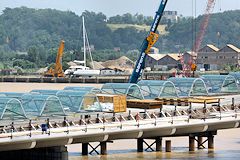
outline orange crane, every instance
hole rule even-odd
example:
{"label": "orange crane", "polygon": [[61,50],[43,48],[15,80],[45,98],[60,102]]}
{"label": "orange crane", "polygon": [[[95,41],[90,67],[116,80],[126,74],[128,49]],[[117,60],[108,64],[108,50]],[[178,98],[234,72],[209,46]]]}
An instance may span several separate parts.
{"label": "orange crane", "polygon": [[64,77],[64,73],[62,67],[62,59],[63,55],[64,47],[65,42],[62,40],[61,40],[58,51],[55,64],[54,63],[54,68],[50,67],[48,71],[45,73],[44,74],[45,77]]}

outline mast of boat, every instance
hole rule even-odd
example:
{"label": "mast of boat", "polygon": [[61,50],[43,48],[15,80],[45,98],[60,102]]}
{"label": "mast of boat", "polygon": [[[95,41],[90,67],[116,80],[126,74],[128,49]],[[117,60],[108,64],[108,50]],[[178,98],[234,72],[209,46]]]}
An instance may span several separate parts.
{"label": "mast of boat", "polygon": [[90,56],[92,64],[92,68],[94,69],[95,68],[94,65],[92,56],[91,51],[90,44],[88,38],[88,37],[85,26],[85,21],[84,16],[82,16],[83,26],[83,39],[84,47],[83,45],[84,55],[84,66],[86,67],[87,62],[86,59],[86,53],[87,49],[86,48],[86,44],[87,44],[88,49]]}
{"label": "mast of boat", "polygon": [[86,37],[85,32],[86,34],[85,27],[85,21],[84,16],[82,16],[82,20],[83,26],[82,25],[83,29],[83,45],[84,59],[84,67],[86,67],[86,40],[85,39]]}

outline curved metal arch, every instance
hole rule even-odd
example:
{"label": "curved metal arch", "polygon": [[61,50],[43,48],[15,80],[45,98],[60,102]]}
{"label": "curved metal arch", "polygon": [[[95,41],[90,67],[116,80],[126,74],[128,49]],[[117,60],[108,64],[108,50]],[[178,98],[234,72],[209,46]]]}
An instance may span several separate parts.
{"label": "curved metal arch", "polygon": [[171,81],[171,78],[173,81],[179,79],[179,80],[184,79],[185,80],[189,80],[189,83],[191,83],[191,85],[189,89],[188,93],[186,92],[188,97],[192,96],[191,95],[192,90],[193,91],[194,84],[197,83],[195,82],[200,80],[203,84],[207,94],[208,96],[208,92],[206,88],[207,88],[205,83],[203,79],[199,78],[184,78],[186,77],[182,78],[177,78],[173,77],[168,79],[170,80],[168,81]]}
{"label": "curved metal arch", "polygon": [[139,85],[135,84],[130,84],[130,85],[127,90],[126,93],[128,96],[129,91],[132,86],[136,86],[138,89],[141,95],[141,98],[144,99],[144,97],[141,91],[141,87],[140,89]]}
{"label": "curved metal arch", "polygon": [[23,116],[27,118],[25,111],[20,100],[15,98],[10,98],[6,103],[4,109],[0,118],[1,120],[3,118],[4,114],[6,111],[8,104],[12,101],[17,101],[19,103],[24,115]]}
{"label": "curved metal arch", "polygon": [[192,83],[188,96],[188,97],[192,96],[190,95],[193,90],[194,84],[197,82],[195,81],[199,81],[199,80],[203,83],[204,87],[206,90],[207,96],[209,94],[205,83],[203,79],[199,78],[196,78]]}
{"label": "curved metal arch", "polygon": [[236,79],[234,76],[230,75],[226,75],[226,77],[225,77],[223,82],[221,86],[221,90],[220,90],[221,92],[225,84],[225,82],[228,78],[232,78],[234,81],[236,85],[237,88],[237,84]]}
{"label": "curved metal arch", "polygon": [[[132,86],[136,86],[138,89],[141,95],[141,98],[144,99],[144,97],[141,91],[141,87],[140,89],[139,85],[131,83],[121,83],[122,84],[120,85],[124,85],[128,86],[124,89],[126,89],[126,93],[120,93],[123,94],[128,95],[129,90]],[[114,85],[120,84],[120,83],[107,83],[107,86],[108,84],[111,88],[109,89],[112,89],[115,94],[118,94],[115,92],[116,88],[114,88]],[[103,86],[102,89],[104,86],[103,84]]]}
{"label": "curved metal arch", "polygon": [[166,83],[171,83],[173,85],[175,92],[178,98],[180,96],[178,95],[176,87],[173,82],[169,81],[165,81],[163,84],[164,87],[163,86],[160,92],[158,97],[160,97],[161,93],[162,93],[164,88]]}
{"label": "curved metal arch", "polygon": [[45,101],[43,106],[40,112],[39,116],[41,116],[46,106],[47,102],[50,98],[56,98],[59,102],[62,110],[65,116],[66,114],[62,104],[60,100],[57,96],[48,96],[47,99],[43,100]]}

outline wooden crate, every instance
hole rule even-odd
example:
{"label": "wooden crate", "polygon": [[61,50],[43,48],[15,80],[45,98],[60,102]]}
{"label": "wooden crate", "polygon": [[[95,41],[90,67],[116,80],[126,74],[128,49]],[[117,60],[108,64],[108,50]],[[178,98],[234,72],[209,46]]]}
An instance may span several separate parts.
{"label": "wooden crate", "polygon": [[101,94],[97,94],[97,95],[99,102],[104,103],[113,103],[113,108],[112,112],[117,113],[122,112],[126,112],[127,104],[126,99],[126,95],[117,95]]}
{"label": "wooden crate", "polygon": [[127,100],[127,108],[132,108],[147,109],[156,109],[161,108],[163,103],[161,101],[153,100],[145,100],[133,99],[129,99],[131,100]]}

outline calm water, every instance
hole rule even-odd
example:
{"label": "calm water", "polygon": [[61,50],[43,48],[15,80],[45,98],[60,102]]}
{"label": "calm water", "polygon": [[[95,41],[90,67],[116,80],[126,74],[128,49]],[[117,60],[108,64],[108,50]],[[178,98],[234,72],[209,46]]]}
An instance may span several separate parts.
{"label": "calm water", "polygon": [[[109,160],[113,159],[117,160],[134,159],[202,159],[200,160],[209,159],[227,159],[225,160],[232,159],[240,159],[240,152],[236,150],[229,150],[219,151],[209,150],[211,151],[205,150],[200,150],[193,152],[187,152],[188,148],[173,148],[173,152],[172,153],[160,152],[152,152],[136,153],[136,150],[121,151],[109,152],[109,155],[103,156],[91,155],[87,157],[88,156],[81,156],[80,153],[70,153],[70,160],[86,160],[91,159],[89,160],[100,159],[105,159]],[[120,153],[122,152],[127,152],[125,153]]]}
{"label": "calm water", "polygon": [[[112,144],[108,144],[108,155],[104,156],[100,156],[95,154],[87,156],[81,156],[81,144],[70,145],[68,148],[69,152],[70,160],[84,160],[105,159],[110,160],[114,159],[118,160],[133,159],[202,159],[227,159],[225,160],[232,159],[240,159],[240,138],[239,134],[240,132],[240,128],[236,129],[218,131],[218,135],[214,139],[214,145],[215,149],[213,150],[204,149],[200,150],[196,150],[195,152],[188,152],[188,137],[168,138],[163,138],[163,152],[149,152],[137,153],[136,148],[136,140],[120,140],[116,141]],[[172,153],[166,153],[164,148],[165,144],[165,140],[172,140]],[[148,143],[150,144],[154,141],[148,140]],[[93,147],[97,145],[97,143],[93,143]],[[207,147],[207,144],[204,145]],[[197,145],[195,142],[195,146]],[[153,148],[155,149],[155,145]],[[143,147],[146,148],[146,146]],[[90,152],[90,147],[89,150]]]}

